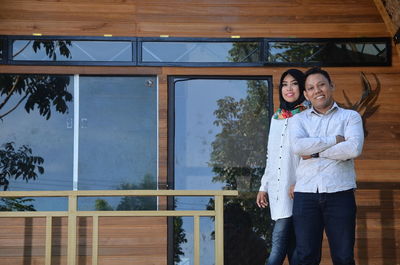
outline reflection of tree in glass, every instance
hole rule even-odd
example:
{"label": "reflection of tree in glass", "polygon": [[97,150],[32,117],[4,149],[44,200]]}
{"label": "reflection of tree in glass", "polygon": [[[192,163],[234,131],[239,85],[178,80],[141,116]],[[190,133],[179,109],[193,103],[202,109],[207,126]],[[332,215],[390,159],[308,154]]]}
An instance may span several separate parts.
{"label": "reflection of tree in glass", "polygon": [[322,61],[321,57],[323,52],[326,47],[317,43],[302,43],[280,42],[270,43],[269,51],[270,49],[269,55],[268,62],[276,62],[297,63],[301,63],[317,61]]}
{"label": "reflection of tree in glass", "polygon": [[44,174],[44,168],[40,165],[44,162],[43,158],[36,156],[32,156],[32,151],[29,147],[25,145],[21,146],[18,150],[15,150],[13,142],[7,143],[2,146],[5,149],[0,149],[0,186],[3,186],[3,190],[7,190],[9,185],[9,178],[13,176],[16,180],[20,177],[24,180],[28,181],[30,179],[34,180],[38,177],[37,173]]}
{"label": "reflection of tree in glass", "polygon": [[229,50],[229,55],[228,60],[232,62],[259,62],[260,60],[260,56],[259,54],[260,50],[259,43],[257,42],[234,42],[231,50]]}
{"label": "reflection of tree in glass", "polygon": [[[68,110],[67,102],[72,101],[72,95],[67,89],[69,82],[69,77],[65,76],[31,75],[0,75],[0,118],[1,120],[13,113],[22,103],[26,112],[29,113],[37,109],[40,115],[46,119],[50,119],[53,106],[58,113],[66,113]],[[32,149],[27,145],[23,145],[18,148],[14,147],[14,143],[5,143],[0,150],[3,154],[0,166],[0,177],[1,175],[0,185],[6,190],[8,187],[8,179],[12,178],[16,179],[21,176],[27,181],[31,179],[35,180],[38,176],[38,173],[43,174],[45,169],[40,165],[44,163],[44,158],[32,155]],[[13,96],[19,100],[10,101]],[[12,106],[10,102],[16,102]]]}
{"label": "reflection of tree in glass", "polygon": [[20,198],[1,198],[0,201],[0,211],[36,211],[33,205],[27,203],[29,203],[35,200],[32,199]]}
{"label": "reflection of tree in glass", "polygon": [[[118,206],[117,205],[117,210],[157,210],[157,197],[145,197],[141,196],[139,197],[127,196],[122,198]],[[157,188],[157,184],[151,174],[146,174],[143,178],[142,182],[137,185],[132,183],[124,183],[120,185],[119,190],[153,190]]]}
{"label": "reflection of tree in glass", "polygon": [[[157,210],[157,197],[133,196],[124,196],[120,201],[118,205],[115,210],[122,210],[120,211],[129,210]],[[123,183],[116,189],[121,190],[155,190],[157,186],[156,182],[151,174],[146,174],[143,179],[139,184],[127,183]],[[97,199],[95,202],[95,210],[114,210],[112,206],[105,200],[101,199]]]}
{"label": "reflection of tree in glass", "polygon": [[174,264],[178,264],[181,260],[181,256],[185,254],[182,249],[181,244],[186,243],[187,243],[186,235],[184,229],[182,228],[183,224],[183,222],[182,217],[173,217],[173,223],[174,233],[173,237],[174,253]]}
{"label": "reflection of tree in glass", "polygon": [[[0,75],[0,119],[3,120],[19,107],[22,103],[27,113],[37,109],[40,115],[47,120],[51,118],[52,106],[58,112],[63,114],[68,112],[68,107],[67,102],[72,101],[72,95],[67,89],[69,82],[69,77],[63,76],[35,75]],[[11,143],[4,143],[0,149],[2,153],[0,164],[0,187],[6,190],[9,184],[9,179],[16,179],[21,176],[27,181],[31,179],[35,180],[39,174],[44,174],[44,169],[41,165],[45,162],[42,157],[32,155],[32,149],[27,145],[16,147]],[[36,40],[32,46],[35,52],[43,47],[49,57],[55,59],[57,50],[60,50],[60,54],[67,57],[71,56],[67,46],[70,45],[67,41],[56,41],[58,42]],[[18,100],[9,100],[14,97]],[[18,202],[26,202],[23,199]],[[23,208],[21,204],[19,209]],[[15,205],[15,209],[19,208]]]}
{"label": "reflection of tree in glass", "polygon": [[[267,86],[265,81],[251,80],[248,84],[247,97],[236,101],[233,97],[228,97],[218,100],[218,108],[214,113],[216,117],[214,124],[221,127],[221,132],[217,134],[212,146],[212,151],[209,165],[213,168],[215,175],[212,181],[225,183],[225,189],[237,189],[241,191],[239,197],[225,202],[224,209],[225,216],[224,220],[225,230],[224,236],[225,264],[256,265],[264,263],[269,247],[271,229],[269,211],[264,209],[260,209],[255,205],[256,194],[264,171],[266,152],[269,114],[266,107],[267,97]],[[212,199],[209,204],[208,209],[214,208]]]}
{"label": "reflection of tree in glass", "polygon": [[28,48],[29,48],[31,43],[32,43],[32,48],[35,53],[36,53],[43,48],[45,51],[47,56],[55,61],[57,60],[57,52],[58,52],[63,56],[67,58],[72,58],[72,56],[68,47],[68,46],[72,46],[72,45],[71,41],[59,40],[53,41],[55,40],[33,40],[35,41],[29,40],[20,50],[13,54],[13,58],[17,56]]}

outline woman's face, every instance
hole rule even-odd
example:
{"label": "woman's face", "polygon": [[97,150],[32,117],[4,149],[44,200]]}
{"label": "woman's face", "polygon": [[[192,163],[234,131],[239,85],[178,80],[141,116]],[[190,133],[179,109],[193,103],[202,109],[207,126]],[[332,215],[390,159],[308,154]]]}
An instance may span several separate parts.
{"label": "woman's face", "polygon": [[283,79],[282,84],[282,95],[285,101],[289,102],[290,103],[294,102],[298,99],[300,95],[300,91],[298,82],[294,77],[289,74]]}

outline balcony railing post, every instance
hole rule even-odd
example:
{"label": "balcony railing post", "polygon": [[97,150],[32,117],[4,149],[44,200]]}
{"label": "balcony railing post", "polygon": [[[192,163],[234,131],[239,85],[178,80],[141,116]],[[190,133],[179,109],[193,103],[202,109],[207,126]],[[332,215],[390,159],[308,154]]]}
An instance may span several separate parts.
{"label": "balcony railing post", "polygon": [[70,265],[75,265],[76,263],[76,259],[77,237],[77,226],[76,228],[77,220],[77,195],[75,194],[70,194],[68,197],[68,236],[67,257],[67,264]]}
{"label": "balcony railing post", "polygon": [[215,264],[218,265],[223,265],[224,263],[224,227],[223,206],[223,199],[224,197],[220,195],[216,195],[215,198],[215,251]]}
{"label": "balcony railing post", "polygon": [[52,247],[52,216],[46,216],[46,232],[45,251],[45,265],[51,265]]}
{"label": "balcony railing post", "polygon": [[194,244],[194,265],[200,265],[200,217],[197,215],[195,215],[194,218],[194,234],[193,238]]}

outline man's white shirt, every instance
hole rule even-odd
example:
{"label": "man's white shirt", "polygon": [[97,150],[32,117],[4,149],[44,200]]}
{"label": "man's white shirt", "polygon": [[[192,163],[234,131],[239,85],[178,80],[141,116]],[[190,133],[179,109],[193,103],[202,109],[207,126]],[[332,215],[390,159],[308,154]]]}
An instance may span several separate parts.
{"label": "man's white shirt", "polygon": [[[304,156],[319,153],[319,158],[301,159],[296,171],[296,181],[295,192],[324,192],[331,193],[356,188],[356,177],[353,159],[361,154],[364,140],[364,136],[362,120],[359,114],[356,111],[340,108],[335,102],[331,109],[324,114],[320,114],[311,108],[293,116],[289,124],[290,138],[290,145],[295,155]],[[336,135],[342,135],[346,141],[336,144]]]}

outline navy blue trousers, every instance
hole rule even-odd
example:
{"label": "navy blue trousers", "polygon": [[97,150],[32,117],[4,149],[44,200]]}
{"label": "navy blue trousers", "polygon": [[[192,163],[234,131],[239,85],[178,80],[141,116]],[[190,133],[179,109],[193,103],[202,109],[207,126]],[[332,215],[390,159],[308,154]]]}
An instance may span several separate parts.
{"label": "navy blue trousers", "polygon": [[355,230],[356,216],[356,207],[354,189],[333,193],[306,193],[296,192],[294,197],[293,214],[293,219],[296,238],[296,245],[298,265],[320,265],[323,234],[324,229],[328,239],[332,261],[334,265],[355,265],[354,256]]}
{"label": "navy blue trousers", "polygon": [[286,256],[288,256],[289,264],[292,265],[296,265],[295,240],[292,217],[287,218],[283,218],[279,219],[275,222],[272,234],[272,247],[270,255],[267,260],[266,265],[282,265]]}

